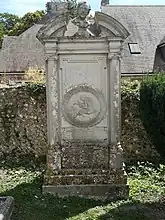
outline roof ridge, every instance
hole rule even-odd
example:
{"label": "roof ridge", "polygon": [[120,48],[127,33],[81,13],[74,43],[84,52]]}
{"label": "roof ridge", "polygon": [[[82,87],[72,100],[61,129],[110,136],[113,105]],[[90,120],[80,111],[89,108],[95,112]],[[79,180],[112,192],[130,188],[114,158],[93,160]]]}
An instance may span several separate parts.
{"label": "roof ridge", "polygon": [[111,4],[104,6],[101,7],[165,7],[165,5],[114,5],[112,4],[110,5]]}

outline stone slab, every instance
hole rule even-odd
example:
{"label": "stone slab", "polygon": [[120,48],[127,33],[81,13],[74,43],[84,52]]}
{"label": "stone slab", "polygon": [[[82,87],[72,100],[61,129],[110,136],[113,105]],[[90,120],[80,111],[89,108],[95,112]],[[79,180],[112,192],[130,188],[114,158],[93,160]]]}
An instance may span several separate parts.
{"label": "stone slab", "polygon": [[14,208],[14,201],[13,197],[0,197],[0,220],[10,220],[11,218],[12,213]]}
{"label": "stone slab", "polygon": [[102,200],[106,200],[113,201],[123,199],[128,199],[129,195],[129,186],[124,184],[114,185],[103,184],[99,185],[62,185],[56,186],[44,185],[43,188],[43,193],[49,193],[54,194],[60,197],[64,197],[73,196],[85,198],[89,199]]}
{"label": "stone slab", "polygon": [[52,185],[70,185],[74,184],[77,185],[82,184],[86,185],[91,184],[126,184],[127,182],[127,178],[123,176],[121,177],[113,175],[108,176],[104,175],[75,175],[73,176],[69,175],[59,176],[61,175],[56,176],[52,176],[48,175],[50,176],[45,176],[45,183]]}

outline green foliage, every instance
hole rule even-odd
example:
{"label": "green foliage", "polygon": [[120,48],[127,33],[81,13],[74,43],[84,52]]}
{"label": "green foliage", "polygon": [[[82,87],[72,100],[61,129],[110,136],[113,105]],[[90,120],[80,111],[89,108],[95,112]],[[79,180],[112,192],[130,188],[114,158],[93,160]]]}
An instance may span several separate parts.
{"label": "green foliage", "polygon": [[136,96],[139,96],[140,82],[142,81],[138,80],[135,80],[130,78],[126,79],[123,78],[121,82],[121,89],[123,94],[127,94],[130,95],[131,93],[136,94],[138,95]]}
{"label": "green foliage", "polygon": [[[4,35],[15,36],[17,36],[21,34],[33,25],[37,23],[42,19],[45,14],[45,11],[41,10],[42,11],[38,10],[37,11],[33,13],[29,12],[27,13],[22,17],[20,17],[14,14],[8,13],[0,13],[0,48],[1,48]],[[77,1],[75,0],[67,0],[65,1],[69,3],[69,15],[70,17],[74,17],[76,15]],[[46,7],[46,12],[48,12],[52,9],[50,7],[49,9],[49,4],[47,2]],[[53,0],[52,1],[53,3]],[[60,3],[60,0],[59,1]]]}
{"label": "green foliage", "polygon": [[43,100],[40,95],[41,95],[41,93],[45,94],[45,98],[46,96],[45,91],[46,93],[45,84],[41,84],[27,83],[26,85],[26,89],[30,97],[32,97],[36,99],[37,99],[37,100],[42,102]]}
{"label": "green foliage", "polygon": [[20,20],[20,21],[16,23],[14,27],[9,31],[9,35],[15,35],[15,36],[19,35],[29,28],[33,25],[35,24],[42,19],[42,18],[45,14],[45,13],[42,9],[42,11],[37,10],[37,11],[33,13],[29,12],[24,15]]}
{"label": "green foliage", "polygon": [[33,13],[26,13],[23,17],[19,17],[16,15],[8,13],[0,13],[0,48],[1,48],[4,35],[17,36],[24,32],[26,30],[33,25],[42,19],[42,18],[45,14],[45,12],[43,11],[37,11]]}
{"label": "green foliage", "polygon": [[4,28],[4,30],[6,33],[13,28],[16,24],[16,23],[20,21],[20,17],[14,14],[6,13],[0,13],[0,23],[3,24]]}
{"label": "green foliage", "polygon": [[146,130],[148,134],[159,153],[163,156],[165,156],[165,74],[161,73],[153,76],[148,76],[144,78],[141,84],[140,93],[140,115]]}
{"label": "green foliage", "polygon": [[44,67],[43,69],[37,67],[35,68],[30,68],[25,72],[24,79],[25,80],[27,84],[26,85],[27,91],[28,91],[30,96],[32,96],[39,97],[41,93],[45,92],[46,79]]}
{"label": "green foliage", "polygon": [[[9,195],[14,197],[15,201],[15,206],[12,218],[14,220],[34,220],[39,219],[43,220],[47,219],[51,220],[55,219],[60,220],[123,220],[150,220],[165,219],[165,210],[163,201],[165,190],[165,166],[161,165],[157,167],[155,165],[148,163],[138,163],[138,166],[130,167],[128,172],[130,189],[130,199],[125,201],[119,201],[110,203],[106,202],[90,200],[75,197],[61,198],[47,194],[43,195],[41,191],[43,180],[44,166],[37,164],[36,168],[31,169],[32,160],[30,158],[26,160],[26,167],[24,167],[25,163],[25,158],[22,159],[22,165],[16,166],[15,159],[11,157],[10,159],[0,162],[0,196]],[[8,165],[14,160],[11,166]]]}
{"label": "green foliage", "polygon": [[139,92],[141,80],[137,80],[129,78],[125,79],[123,78],[121,82],[121,91],[122,101],[123,101],[128,98],[129,100],[134,99],[135,99],[139,100],[140,96]]}
{"label": "green foliage", "polygon": [[142,162],[137,164],[137,166],[132,166],[129,171],[129,177],[130,193],[130,197],[134,200],[138,200],[142,202],[148,201],[149,202],[154,200],[158,201],[162,197],[160,196],[165,194],[165,183],[164,185],[165,177],[165,165],[162,165],[156,166],[150,163],[146,163]]}
{"label": "green foliage", "polygon": [[2,23],[0,23],[0,48],[1,48],[3,40],[3,37],[5,33],[4,28],[4,24]]}
{"label": "green foliage", "polygon": [[20,21],[20,18],[16,15],[8,13],[0,13],[0,49],[1,47],[4,35],[8,35],[9,32],[17,23],[18,22]]}
{"label": "green foliage", "polygon": [[29,82],[31,84],[44,84],[42,85],[46,84],[46,81],[45,72],[44,68],[37,68],[39,67],[33,68],[32,67],[28,69],[25,73],[24,77],[25,81]]}

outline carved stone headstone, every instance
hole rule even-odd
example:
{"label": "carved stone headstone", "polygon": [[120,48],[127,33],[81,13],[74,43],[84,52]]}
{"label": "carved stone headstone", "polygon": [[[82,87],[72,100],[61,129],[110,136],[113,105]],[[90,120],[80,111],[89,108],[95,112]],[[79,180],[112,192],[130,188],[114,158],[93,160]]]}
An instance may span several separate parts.
{"label": "carved stone headstone", "polygon": [[[40,30],[37,37],[44,43],[47,57],[46,65],[47,67],[47,106],[48,140],[47,171],[45,175],[45,179],[43,191],[57,194],[60,196],[80,196],[92,198],[108,199],[127,198],[128,194],[127,178],[124,172],[123,166],[122,149],[120,141],[120,63],[122,52],[123,42],[129,35],[128,31],[117,21],[111,17],[100,12],[96,12],[95,19],[95,32],[93,28],[90,34],[90,24],[87,23],[86,18],[90,9],[84,2],[78,5],[78,14],[76,18],[66,23],[63,17],[48,21]],[[72,24],[78,28],[71,28]]]}

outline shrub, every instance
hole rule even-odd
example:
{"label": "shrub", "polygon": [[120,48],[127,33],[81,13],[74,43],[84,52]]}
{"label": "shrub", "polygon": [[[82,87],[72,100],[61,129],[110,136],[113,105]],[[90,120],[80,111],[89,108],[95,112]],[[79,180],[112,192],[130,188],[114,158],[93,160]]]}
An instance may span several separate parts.
{"label": "shrub", "polygon": [[37,67],[35,68],[30,68],[25,72],[25,76],[24,77],[25,81],[31,84],[45,84],[46,82],[45,72],[44,69],[41,69]]}
{"label": "shrub", "polygon": [[123,78],[121,82],[121,86],[122,94],[129,94],[127,95],[133,94],[138,97],[139,95],[139,91],[141,80],[137,80],[129,78],[125,79]]}
{"label": "shrub", "polygon": [[151,140],[155,146],[157,150],[161,155],[161,156],[165,156],[165,74],[161,73],[158,74],[153,76],[148,76],[143,79],[141,84],[140,91],[140,104],[139,102],[140,110],[140,116],[143,122],[145,128]]}
{"label": "shrub", "polygon": [[2,87],[2,84],[3,86],[8,84],[8,82],[7,77],[5,72],[4,72],[0,80],[0,87]]}

